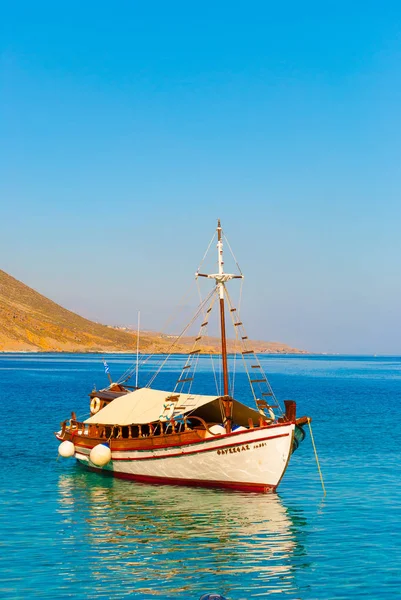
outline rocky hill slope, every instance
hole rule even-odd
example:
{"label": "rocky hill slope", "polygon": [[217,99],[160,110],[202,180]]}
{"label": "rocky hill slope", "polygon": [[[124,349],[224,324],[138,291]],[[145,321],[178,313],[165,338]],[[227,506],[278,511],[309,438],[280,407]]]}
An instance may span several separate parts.
{"label": "rocky hill slope", "polygon": [[[135,333],[99,324],[84,318],[62,307],[4,272],[0,269],[0,351],[53,351],[76,352],[134,352],[136,347],[136,337]],[[171,345],[174,340],[169,336],[164,336],[158,333],[146,332],[141,335],[141,352],[165,352]],[[252,347],[259,352],[278,353],[297,353],[301,351],[277,342],[254,342]],[[183,338],[174,348],[174,352],[185,352],[191,349],[194,338]],[[216,338],[206,338],[203,351],[218,352],[220,347]],[[233,349],[233,343],[229,341],[229,351]]]}

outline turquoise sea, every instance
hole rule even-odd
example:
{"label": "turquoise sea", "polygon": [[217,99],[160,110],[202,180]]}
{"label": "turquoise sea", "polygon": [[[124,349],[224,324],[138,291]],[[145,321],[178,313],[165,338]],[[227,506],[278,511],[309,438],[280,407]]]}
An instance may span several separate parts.
{"label": "turquoise sea", "polygon": [[[118,598],[198,600],[205,593],[220,593],[230,600],[272,597],[300,599],[401,598],[401,449],[399,430],[401,390],[401,357],[264,356],[261,360],[279,399],[297,399],[299,415],[307,414],[313,417],[313,430],[328,493],[324,499],[309,436],[295,453],[277,494],[261,495],[203,489],[152,486],[112,479],[86,472],[71,459],[57,459],[57,441],[52,434],[74,409],[79,417],[88,412],[88,394],[94,384],[102,388],[107,382],[99,355],[56,355],[4,354],[0,356],[1,443],[0,504],[0,597],[6,599],[48,598],[57,599]],[[209,359],[201,358],[196,391],[213,392],[214,381]],[[175,383],[183,358],[174,356],[156,386],[162,388]],[[134,357],[110,354],[107,358],[114,380],[128,367]],[[238,368],[235,396],[241,399],[246,392],[246,375]],[[140,374],[143,384],[155,362],[152,358]]]}

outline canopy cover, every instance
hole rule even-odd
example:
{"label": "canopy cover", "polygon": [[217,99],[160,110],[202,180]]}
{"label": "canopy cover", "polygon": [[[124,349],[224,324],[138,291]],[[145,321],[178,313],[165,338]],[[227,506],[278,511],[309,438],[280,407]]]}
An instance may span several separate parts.
{"label": "canopy cover", "polygon": [[183,394],[179,394],[171,392],[146,388],[145,387],[117,398],[97,413],[85,421],[86,423],[109,424],[127,425],[132,424],[143,424],[157,421],[163,415],[169,412],[166,406],[171,404],[173,398],[178,398],[174,403],[176,410],[176,415],[194,411],[196,409],[217,399],[217,396]]}
{"label": "canopy cover", "polygon": [[[157,421],[164,416],[170,418],[172,414],[171,405],[175,407],[174,416],[181,415],[194,412],[208,421],[221,422],[220,396],[188,394],[180,394],[167,391],[142,388],[132,392],[128,393],[115,399],[101,410],[87,419],[85,423],[122,425],[139,424],[145,424]],[[233,419],[236,424],[248,426],[248,418],[258,419],[260,413],[233,399]]]}

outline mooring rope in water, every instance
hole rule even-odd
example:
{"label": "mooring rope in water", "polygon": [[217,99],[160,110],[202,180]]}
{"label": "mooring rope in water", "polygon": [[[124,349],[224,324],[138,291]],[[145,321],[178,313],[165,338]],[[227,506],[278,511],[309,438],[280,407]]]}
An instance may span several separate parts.
{"label": "mooring rope in water", "polygon": [[326,491],[322,474],[319,461],[315,443],[312,431],[311,424],[311,420],[312,419],[308,418],[308,423],[310,434],[311,439],[314,452],[317,466],[320,477],[323,490],[324,494],[325,497],[326,495]]}

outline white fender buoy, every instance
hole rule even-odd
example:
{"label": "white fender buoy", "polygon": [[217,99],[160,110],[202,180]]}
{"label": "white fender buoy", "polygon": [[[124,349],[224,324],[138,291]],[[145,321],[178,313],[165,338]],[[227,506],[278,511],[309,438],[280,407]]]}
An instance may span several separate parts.
{"label": "white fender buoy", "polygon": [[75,452],[75,447],[73,443],[71,441],[65,440],[59,445],[58,450],[59,455],[65,458],[68,458],[74,456]]}
{"label": "white fender buoy", "polygon": [[93,447],[90,453],[90,461],[95,465],[99,467],[105,466],[111,459],[111,451],[109,447],[104,444],[98,444]]}

